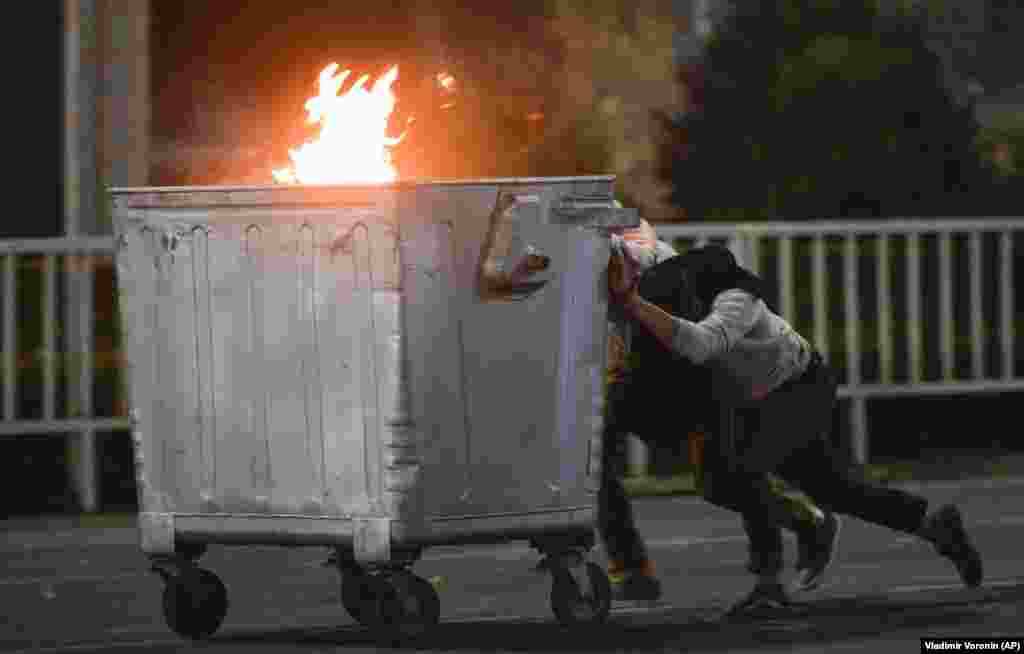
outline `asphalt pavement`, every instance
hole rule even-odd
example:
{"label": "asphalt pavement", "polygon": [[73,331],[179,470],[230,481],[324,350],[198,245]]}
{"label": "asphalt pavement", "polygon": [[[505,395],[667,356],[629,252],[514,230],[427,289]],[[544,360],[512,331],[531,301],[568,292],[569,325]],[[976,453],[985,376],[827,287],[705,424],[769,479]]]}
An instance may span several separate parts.
{"label": "asphalt pavement", "polygon": [[58,522],[43,530],[39,521],[9,522],[0,538],[0,652],[333,652],[358,653],[405,649],[442,652],[611,652],[615,651],[760,652],[919,652],[922,636],[1023,637],[1024,633],[1024,478],[905,485],[937,503],[956,501],[986,562],[986,582],[980,590],[963,589],[951,564],[915,538],[846,518],[837,559],[825,588],[806,600],[804,613],[784,620],[722,623],[716,616],[748,589],[752,579],[745,573],[746,543],[737,516],[690,497],[637,499],[638,518],[664,582],[664,601],[654,606],[616,604],[606,624],[572,629],[558,626],[549,610],[549,578],[532,570],[539,557],[523,543],[429,549],[415,571],[434,582],[442,600],[442,624],[415,643],[382,646],[352,621],[341,606],[337,572],[321,567],[327,553],[321,548],[291,549],[256,547],[213,547],[201,563],[221,576],[229,590],[231,606],[223,627],[211,640],[197,643],[181,640],[165,626],[160,604],[162,581],[150,571],[133,527],[85,528]]}

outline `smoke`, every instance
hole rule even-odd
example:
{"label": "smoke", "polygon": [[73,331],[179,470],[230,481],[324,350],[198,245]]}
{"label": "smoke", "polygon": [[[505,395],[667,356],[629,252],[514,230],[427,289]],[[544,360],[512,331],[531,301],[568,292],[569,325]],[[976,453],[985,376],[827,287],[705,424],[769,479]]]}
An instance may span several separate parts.
{"label": "smoke", "polygon": [[[674,13],[674,4],[657,0],[639,0],[627,3],[614,0],[549,0],[548,34],[559,42],[562,57],[555,71],[558,110],[553,112],[547,125],[549,139],[563,152],[570,145],[566,140],[577,139],[577,150],[592,157],[587,169],[572,172],[603,172],[616,174],[620,179],[620,191],[651,218],[662,219],[675,211],[665,201],[668,191],[657,174],[659,127],[651,118],[657,111],[673,111],[681,102],[675,54],[678,31],[685,28],[686,21]],[[603,170],[593,170],[599,162]]]}

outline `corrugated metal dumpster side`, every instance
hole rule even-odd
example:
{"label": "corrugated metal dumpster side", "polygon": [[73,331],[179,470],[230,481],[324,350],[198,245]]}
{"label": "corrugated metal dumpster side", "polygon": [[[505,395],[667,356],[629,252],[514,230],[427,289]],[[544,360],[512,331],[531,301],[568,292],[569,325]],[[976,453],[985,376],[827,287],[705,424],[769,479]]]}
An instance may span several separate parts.
{"label": "corrugated metal dumpster side", "polygon": [[[576,196],[611,197],[612,177],[413,184],[373,187],[307,187],[144,189],[114,191],[115,221],[119,239],[118,276],[134,419],[143,547],[149,553],[169,552],[175,538],[205,542],[353,545],[362,560],[387,559],[390,545],[468,542],[592,527],[596,440],[600,431],[606,308],[602,272],[608,257],[607,241],[598,231],[557,217],[556,206]],[[480,293],[478,274],[501,195],[516,195],[519,205],[506,226],[519,245],[530,245],[550,258],[551,265],[520,298],[496,298]]]}
{"label": "corrugated metal dumpster side", "polygon": [[[397,249],[389,212],[370,207],[244,209],[213,212],[163,207],[119,210],[119,273],[136,429],[137,471],[143,512],[194,515],[347,517],[392,515],[387,500],[380,444],[383,429],[407,430],[400,399]],[[278,527],[254,524],[240,530],[276,531]],[[237,529],[222,522],[210,529]],[[209,225],[210,213],[222,220]]]}

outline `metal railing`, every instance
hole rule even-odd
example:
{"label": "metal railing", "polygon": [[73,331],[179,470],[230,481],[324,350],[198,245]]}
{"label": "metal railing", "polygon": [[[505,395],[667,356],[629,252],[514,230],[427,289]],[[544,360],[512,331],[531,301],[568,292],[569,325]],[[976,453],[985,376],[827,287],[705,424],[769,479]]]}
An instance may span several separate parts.
{"label": "metal railing", "polygon": [[[96,417],[94,403],[95,356],[94,331],[96,321],[94,295],[97,260],[112,260],[114,245],[113,237],[90,237],[0,241],[0,276],[2,280],[2,312],[0,365],[2,382],[0,437],[29,437],[47,434],[66,434],[71,482],[76,489],[83,511],[96,511],[100,505],[96,432],[129,429],[127,416]],[[38,371],[41,378],[32,390],[33,398],[22,397],[29,389],[28,372]],[[31,334],[28,328],[37,325],[40,333]],[[33,342],[27,348],[22,339]],[[57,406],[63,396],[63,406]]]}
{"label": "metal railing", "polygon": [[[771,302],[838,367],[843,382],[838,393],[850,403],[850,433],[855,460],[865,463],[869,459],[866,401],[874,397],[1024,391],[1023,365],[1017,361],[1016,335],[1021,323],[1016,313],[1014,276],[1024,278],[1024,270],[1015,265],[1014,251],[1024,248],[1024,220],[949,220],[720,224],[677,224],[656,226],[659,236],[682,248],[712,241],[727,244],[744,264],[775,283],[777,293]],[[0,437],[25,437],[42,434],[66,434],[73,453],[71,475],[84,511],[95,511],[100,504],[95,433],[129,429],[127,415],[96,416],[94,404],[96,307],[94,295],[97,263],[112,264],[114,241],[111,236],[0,241],[2,313],[0,364],[2,387]],[[38,406],[30,417],[19,412],[20,383],[25,366],[18,336],[26,331],[20,319],[34,312],[39,320],[38,346],[30,353],[41,374]],[[39,292],[19,299],[19,282],[30,267],[39,281]],[[864,370],[867,353],[874,362],[873,371]],[[957,331],[958,316],[967,326]]]}
{"label": "metal railing", "polygon": [[[1015,359],[1015,342],[1022,320],[1016,315],[1014,276],[1023,276],[1013,256],[1024,237],[1024,219],[913,219],[909,220],[682,224],[656,225],[659,236],[681,248],[715,241],[729,247],[743,264],[776,285],[776,308],[827,357],[841,375],[840,397],[850,401],[849,422],[852,453],[857,462],[867,463],[869,454],[866,400],[879,397],[982,393],[1024,390],[1023,366]],[[867,362],[873,363],[870,376],[864,369]],[[903,366],[902,380],[895,370]]]}

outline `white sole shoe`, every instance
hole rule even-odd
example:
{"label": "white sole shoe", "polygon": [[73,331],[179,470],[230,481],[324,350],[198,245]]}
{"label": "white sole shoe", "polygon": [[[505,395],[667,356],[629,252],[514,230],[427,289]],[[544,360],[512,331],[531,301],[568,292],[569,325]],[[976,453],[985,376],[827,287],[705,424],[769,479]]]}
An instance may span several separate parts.
{"label": "white sole shoe", "polygon": [[831,514],[835,521],[835,528],[829,544],[829,558],[819,568],[806,568],[798,569],[794,578],[790,583],[789,590],[790,594],[805,594],[820,589],[823,585],[828,568],[834,563],[837,557],[837,545],[842,525],[839,515]]}

